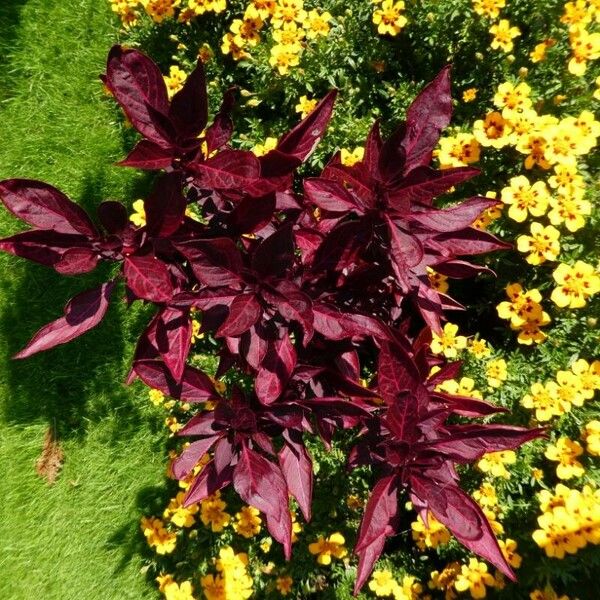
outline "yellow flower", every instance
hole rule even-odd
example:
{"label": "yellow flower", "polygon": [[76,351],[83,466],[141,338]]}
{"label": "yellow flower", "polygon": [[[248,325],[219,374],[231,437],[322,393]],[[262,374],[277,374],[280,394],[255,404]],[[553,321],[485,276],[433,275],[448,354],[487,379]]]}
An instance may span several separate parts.
{"label": "yellow flower", "polygon": [[296,23],[304,23],[307,18],[307,13],[303,7],[303,0],[278,0],[271,18],[271,23],[274,29],[284,29]]}
{"label": "yellow flower", "polygon": [[192,504],[186,507],[183,505],[186,494],[187,493],[182,491],[177,494],[175,498],[172,499],[163,514],[163,519],[169,519],[172,523],[181,528],[186,527],[191,527],[195,522],[194,515],[199,511],[198,504]]}
{"label": "yellow flower", "polygon": [[587,447],[586,446],[587,453],[593,456],[600,456],[600,420],[592,420],[585,425],[582,434],[582,440],[586,443]]}
{"label": "yellow flower", "polygon": [[507,378],[507,365],[505,360],[500,358],[500,359],[491,360],[487,365],[486,370],[487,382],[490,387],[496,388],[500,387]]}
{"label": "yellow flower", "polygon": [[419,549],[423,551],[427,548],[436,548],[440,545],[448,543],[451,537],[450,533],[446,527],[441,523],[430,513],[427,515],[427,527],[422,520],[420,515],[417,516],[417,520],[411,523],[412,537]]}
{"label": "yellow flower", "polygon": [[319,536],[318,541],[309,544],[309,552],[314,555],[317,555],[317,562],[322,565],[330,565],[332,556],[339,559],[343,558],[347,555],[347,551],[344,546],[345,544],[345,539],[341,533],[337,532],[332,534],[325,540],[323,536]]}
{"label": "yellow flower", "polygon": [[176,534],[168,531],[165,527],[163,521],[154,517],[143,517],[141,520],[141,528],[149,546],[154,548],[157,554],[163,555],[171,553],[175,550],[176,544]]}
{"label": "yellow flower", "polygon": [[234,530],[240,535],[246,538],[251,538],[256,535],[261,531],[261,525],[262,521],[260,517],[260,510],[250,506],[245,506],[235,515],[236,521],[233,525]]}
{"label": "yellow flower", "polygon": [[557,506],[550,512],[545,512],[537,518],[540,528],[533,532],[532,537],[539,547],[543,548],[547,556],[560,559],[564,558],[565,553],[574,554],[580,549],[586,545],[586,541],[585,537],[579,530],[579,526],[578,519],[575,513],[568,511],[565,506]]}
{"label": "yellow flower", "polygon": [[492,111],[486,115],[485,119],[475,121],[473,127],[473,133],[477,141],[484,147],[493,147],[498,149],[507,145],[511,140],[510,135],[512,131],[510,124],[498,111]]}
{"label": "yellow flower", "polygon": [[187,74],[177,66],[173,64],[170,68],[168,76],[164,76],[165,83],[167,87],[169,98],[172,98],[178,91],[182,89],[183,85],[187,78]]}
{"label": "yellow flower", "polygon": [[148,393],[150,399],[154,406],[161,406],[163,403],[165,398],[163,392],[159,390],[155,389],[150,389]]}
{"label": "yellow flower", "polygon": [[550,196],[545,183],[541,180],[531,184],[525,176],[521,175],[510,179],[509,186],[503,188],[501,194],[501,199],[503,203],[509,205],[508,216],[512,219],[518,222],[523,222],[527,217],[528,212],[532,215],[538,217],[545,214],[548,206]]}
{"label": "yellow flower", "polygon": [[526,394],[521,401],[521,405],[531,410],[535,409],[535,416],[538,421],[542,422],[549,421],[554,416],[560,416],[569,411],[571,406],[569,402],[566,402],[553,390],[552,386],[545,386],[537,381],[530,387],[530,394]]}
{"label": "yellow flower", "polygon": [[436,386],[436,391],[441,391],[450,394],[482,399],[482,394],[478,390],[474,389],[475,384],[474,380],[468,377],[462,377],[459,382],[454,379],[447,380]]}
{"label": "yellow flower", "polygon": [[306,30],[306,34],[309,39],[314,39],[319,36],[327,36],[330,30],[329,22],[330,22],[332,18],[331,14],[327,11],[320,13],[315,9],[308,12],[306,20],[303,24]]}
{"label": "yellow flower", "polygon": [[447,277],[435,271],[429,267],[427,267],[427,273],[430,283],[433,288],[439,292],[444,293],[448,292],[449,286]]}
{"label": "yellow flower", "polygon": [[255,47],[260,41],[260,33],[259,33],[263,26],[263,21],[259,16],[240,19],[236,19],[231,23],[230,30],[234,36],[233,41],[236,46],[240,48],[246,46]]}
{"label": "yellow flower", "polygon": [[489,346],[487,341],[483,339],[476,339],[474,338],[469,341],[468,349],[470,353],[474,356],[479,359],[487,357],[491,354],[491,350]]}
{"label": "yellow flower", "polygon": [[600,361],[594,361],[591,365],[584,359],[579,359],[571,365],[571,372],[577,376],[577,381],[579,385],[579,392],[584,399],[592,399],[596,390],[600,389]]}
{"label": "yellow flower", "polygon": [[178,585],[174,580],[165,585],[163,590],[162,590],[166,600],[194,600],[192,583],[189,581],[185,581]]}
{"label": "yellow flower", "polygon": [[564,6],[564,11],[560,18],[560,22],[571,26],[576,25],[584,25],[589,23],[592,18],[592,14],[588,11],[587,2],[584,0],[576,0],[571,2],[566,2]]}
{"label": "yellow flower", "polygon": [[453,600],[457,597],[454,589],[454,583],[461,570],[461,565],[457,562],[451,562],[441,572],[437,571],[432,571],[430,574],[430,580],[428,583],[428,589],[444,591],[446,600]]}
{"label": "yellow flower", "polygon": [[551,295],[552,301],[560,307],[579,308],[585,306],[587,299],[600,291],[600,278],[595,272],[594,267],[579,260],[572,266],[565,264],[561,264],[553,271],[553,277],[558,286],[553,291]]}
{"label": "yellow flower", "polygon": [[441,336],[434,332],[433,335],[431,345],[431,351],[435,354],[442,354],[447,358],[456,358],[459,350],[465,349],[467,345],[467,339],[465,336],[457,335],[458,331],[458,326],[451,323],[446,323]]}
{"label": "yellow flower", "polygon": [[543,61],[546,59],[546,55],[548,48],[555,44],[548,42],[553,42],[553,40],[545,40],[544,42],[538,43],[530,53],[529,56],[533,64],[534,63],[538,63]]}
{"label": "yellow flower", "polygon": [[437,155],[441,168],[447,168],[465,166],[479,161],[480,155],[480,147],[478,142],[472,134],[468,133],[458,133],[455,137],[440,138],[440,147]]}
{"label": "yellow flower", "polygon": [[157,23],[161,23],[164,19],[173,17],[175,8],[180,4],[179,0],[139,0],[148,15]]}
{"label": "yellow flower", "polygon": [[298,48],[294,45],[287,45],[277,44],[271,48],[271,54],[269,62],[272,67],[277,69],[280,75],[286,75],[288,72],[290,67],[298,66],[299,62],[299,53]]}
{"label": "yellow flower", "polygon": [[487,508],[493,508],[498,506],[498,499],[495,487],[491,483],[487,482],[483,482],[478,489],[473,492],[473,497],[480,506]]}
{"label": "yellow flower", "polygon": [[569,479],[573,477],[581,477],[585,472],[585,470],[580,462],[575,459],[583,453],[583,447],[577,442],[573,441],[566,437],[560,437],[555,445],[549,445],[545,452],[545,456],[550,460],[558,462],[557,471],[557,477],[560,479]]}
{"label": "yellow flower", "polygon": [[491,19],[496,19],[500,13],[500,9],[505,7],[505,0],[472,0],[473,8],[476,13],[481,16],[485,16]]}
{"label": "yellow flower", "polygon": [[132,223],[138,227],[142,227],[146,225],[146,216],[144,206],[144,201],[140,199],[134,202],[133,205],[134,212],[130,215],[129,219]]}
{"label": "yellow flower", "polygon": [[285,46],[289,46],[296,53],[300,54],[302,50],[302,41],[306,35],[305,30],[300,27],[294,22],[292,22],[283,29],[274,30],[272,34],[275,42],[280,45]]}
{"label": "yellow flower", "polygon": [[274,14],[276,10],[277,6],[276,0],[252,0],[252,4],[248,6],[256,11],[259,16],[264,20],[268,18]]}
{"label": "yellow flower", "polygon": [[460,592],[469,591],[472,598],[478,599],[486,597],[486,586],[490,587],[494,587],[494,577],[488,573],[488,568],[486,564],[475,559],[471,558],[468,565],[462,565],[460,575],[459,573],[454,584],[455,589]]}
{"label": "yellow flower", "polygon": [[262,156],[266,154],[277,146],[278,139],[274,137],[267,137],[263,144],[257,144],[252,148],[252,152],[257,156]]}
{"label": "yellow flower", "polygon": [[534,288],[525,292],[520,284],[514,283],[507,286],[506,291],[509,301],[504,301],[498,304],[496,308],[499,318],[510,320],[512,328],[520,328],[524,326],[529,322],[538,321],[543,318],[543,312],[541,304],[542,296],[538,289]]}
{"label": "yellow flower", "polygon": [[530,86],[526,82],[521,82],[516,86],[509,82],[504,82],[498,86],[497,91],[493,99],[495,106],[501,109],[507,109],[517,111],[521,111],[528,109],[532,106],[532,102],[529,96],[531,92]]}
{"label": "yellow flower", "polygon": [[507,19],[502,19],[497,23],[493,24],[488,31],[494,36],[490,45],[492,49],[500,49],[505,52],[511,52],[514,46],[513,39],[521,34],[519,27],[511,26]]}
{"label": "yellow flower", "polygon": [[293,581],[291,576],[287,575],[285,576],[281,576],[276,579],[276,588],[282,596],[287,596],[292,590]]}
{"label": "yellow flower", "polygon": [[548,178],[548,183],[550,187],[556,190],[560,193],[567,195],[577,196],[578,199],[583,196],[585,185],[582,176],[578,173],[576,165],[564,164],[556,164],[553,168],[554,174]]}
{"label": "yellow flower", "polygon": [[468,88],[463,92],[462,97],[463,100],[466,104],[475,100],[477,95],[477,88]]}
{"label": "yellow flower", "polygon": [[596,88],[593,93],[593,98],[599,101],[600,101],[600,76],[598,76],[595,81],[596,87]]}
{"label": "yellow flower", "polygon": [[110,0],[112,11],[116,13],[120,18],[123,26],[127,29],[137,24],[139,16],[139,12],[135,9],[139,7],[139,0]]}
{"label": "yellow flower", "polygon": [[398,584],[393,575],[389,570],[375,570],[372,574],[371,579],[368,585],[369,589],[374,592],[376,596],[381,597],[389,596],[393,594],[394,590],[398,585]]}
{"label": "yellow flower", "polygon": [[247,574],[248,556],[246,553],[235,553],[231,547],[225,546],[219,552],[219,557],[216,562],[216,567],[219,572],[223,584],[225,600],[229,598],[238,600],[244,600],[251,597],[252,593],[252,578]]}
{"label": "yellow flower", "polygon": [[350,151],[343,147],[340,152],[340,159],[342,163],[347,166],[352,166],[359,162],[363,160],[364,154],[364,147],[359,146]]}
{"label": "yellow flower", "polygon": [[568,71],[572,74],[579,77],[583,76],[586,70],[588,61],[600,58],[600,33],[596,32],[590,33],[582,27],[572,28],[569,36],[571,48],[573,55],[568,64]]}
{"label": "yellow flower", "polygon": [[229,514],[225,512],[226,504],[220,497],[220,492],[217,492],[201,502],[201,520],[206,527],[210,525],[212,532],[221,532],[229,523],[231,518]]}
{"label": "yellow flower", "polygon": [[570,600],[567,595],[563,595],[559,597],[549,584],[544,590],[534,589],[530,594],[530,600]]}
{"label": "yellow flower", "polygon": [[514,451],[509,450],[487,453],[478,461],[477,466],[482,472],[491,474],[494,477],[501,477],[506,479],[510,479],[510,473],[505,466],[507,464],[514,464],[516,461],[516,455]]}
{"label": "yellow flower", "polygon": [[295,110],[297,113],[301,113],[301,118],[305,117],[316,107],[317,103],[317,99],[310,99],[305,95],[300,97],[298,104],[295,106]]}
{"label": "yellow flower", "polygon": [[209,574],[201,578],[201,583],[206,600],[226,600],[225,591],[225,583],[222,577],[218,575],[216,576]]}
{"label": "yellow flower", "polygon": [[560,252],[560,233],[556,228],[551,225],[545,226],[537,222],[533,222],[530,226],[531,236],[526,235],[522,235],[517,238],[517,247],[520,252],[529,253],[525,260],[530,264],[537,265],[544,263],[546,260],[552,261],[556,260]]}
{"label": "yellow flower", "polygon": [[372,19],[373,23],[378,26],[377,29],[380,35],[388,34],[392,36],[397,35],[406,24],[408,20],[401,14],[406,5],[403,0],[396,1],[392,0],[382,0],[380,8],[374,11]]}
{"label": "yellow flower", "polygon": [[514,568],[516,569],[520,568],[522,562],[522,558],[517,552],[517,542],[509,538],[505,540],[498,540],[501,550],[508,563]]}
{"label": "yellow flower", "polygon": [[576,195],[561,192],[556,196],[550,199],[551,210],[548,214],[549,221],[554,225],[559,225],[564,224],[569,231],[574,232],[582,228],[585,224],[585,215],[591,215],[591,205],[588,200],[578,199]]}

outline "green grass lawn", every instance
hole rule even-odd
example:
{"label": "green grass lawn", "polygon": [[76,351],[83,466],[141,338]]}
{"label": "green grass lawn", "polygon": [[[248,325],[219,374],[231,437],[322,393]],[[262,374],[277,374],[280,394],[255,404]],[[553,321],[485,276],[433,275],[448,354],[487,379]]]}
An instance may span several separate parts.
{"label": "green grass lawn", "polygon": [[[156,594],[140,572],[139,517],[160,491],[164,468],[164,432],[158,415],[150,410],[143,389],[123,386],[134,339],[147,317],[118,303],[112,307],[105,322],[96,330],[69,345],[22,362],[10,358],[41,325],[59,316],[67,298],[101,280],[102,269],[84,278],[63,278],[47,269],[6,255],[0,256],[0,540],[0,599],[5,600],[64,600],[153,598]],[[97,75],[103,71],[107,52],[119,35],[106,0],[2,0],[0,10],[0,179],[15,177],[39,178],[59,187],[90,210],[106,198],[134,198],[144,193],[148,183],[144,175],[111,166],[127,147],[115,107],[104,95]],[[49,424],[55,428],[65,451],[65,467],[56,484],[50,487],[36,475],[34,466]],[[4,209],[0,209],[0,235],[17,232],[19,225]]]}

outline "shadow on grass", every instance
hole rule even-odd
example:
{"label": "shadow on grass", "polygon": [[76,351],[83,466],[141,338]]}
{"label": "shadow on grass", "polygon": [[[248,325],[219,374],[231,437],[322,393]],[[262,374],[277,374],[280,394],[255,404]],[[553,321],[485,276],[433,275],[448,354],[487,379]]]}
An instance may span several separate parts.
{"label": "shadow on grass", "polygon": [[18,33],[21,23],[21,10],[28,0],[1,0],[0,5],[0,67],[0,100],[4,99],[10,95],[11,86],[9,85],[11,81],[10,69],[8,67],[10,56],[14,50],[15,44],[18,37]]}

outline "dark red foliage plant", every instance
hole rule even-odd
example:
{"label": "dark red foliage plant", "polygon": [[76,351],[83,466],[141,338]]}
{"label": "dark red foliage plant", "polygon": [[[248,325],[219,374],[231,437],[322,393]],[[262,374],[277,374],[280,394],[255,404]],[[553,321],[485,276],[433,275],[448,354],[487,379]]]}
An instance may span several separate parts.
{"label": "dark red foliage plant", "polygon": [[[313,467],[303,436],[316,434],[329,446],[336,429],[354,429],[357,441],[348,459],[349,467],[370,466],[374,482],[354,549],[359,558],[356,592],[364,584],[387,539],[398,531],[399,493],[406,492],[426,523],[428,512],[450,529],[459,542],[514,578],[481,509],[460,487],[455,466],[471,463],[487,452],[515,448],[542,432],[498,424],[458,423],[454,416],[480,418],[501,410],[483,401],[435,391],[437,384],[458,374],[459,363],[445,364],[429,352],[432,331],[439,331],[447,310],[462,307],[430,285],[427,268],[457,279],[470,277],[485,269],[467,261],[470,256],[504,248],[508,245],[471,225],[494,201],[479,196],[443,209],[435,206],[434,198],[478,173],[472,168],[437,170],[431,166],[432,152],[451,117],[450,72],[446,67],[414,100],[403,123],[384,141],[376,122],[366,140],[363,160],[349,168],[334,155],[321,174],[294,186],[296,169],[309,157],[328,127],[336,94],[331,91],[304,120],[279,139],[275,149],[260,157],[230,147],[234,90],[228,90],[210,126],[204,71],[200,62],[170,102],[159,68],[141,52],[116,46],[110,51],[104,83],[142,138],[121,165],[161,171],[144,203],[146,222],[141,228],[130,223],[124,205],[110,200],[98,206],[97,226],[80,207],[50,185],[20,178],[0,182],[0,196],[6,208],[31,228],[0,241],[0,249],[72,275],[91,272],[101,260],[120,264],[118,276],[69,300],[62,317],[40,329],[16,358],[23,358],[74,339],[99,324],[106,312],[118,279],[124,282],[128,302],[143,301],[156,305],[156,312],[137,344],[129,380],[138,379],[178,400],[199,404],[200,409],[178,434],[194,440],[173,464],[173,473],[183,480],[208,453],[211,458],[191,482],[186,501],[192,504],[231,484],[242,499],[264,513],[270,534],[291,554],[290,495],[296,500],[307,521],[311,518]],[[186,364],[192,341],[191,310],[202,313],[202,331],[219,343],[219,376],[232,371],[249,383],[219,394],[207,373]],[[376,374],[368,389],[359,383],[366,365],[376,365]],[[191,204],[202,217],[196,221],[185,214]]]}

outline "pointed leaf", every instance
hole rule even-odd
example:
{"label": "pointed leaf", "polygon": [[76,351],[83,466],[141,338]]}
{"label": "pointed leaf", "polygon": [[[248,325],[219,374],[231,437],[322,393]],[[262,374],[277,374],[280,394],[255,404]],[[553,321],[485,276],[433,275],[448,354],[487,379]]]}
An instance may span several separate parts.
{"label": "pointed leaf", "polygon": [[173,297],[173,287],[167,266],[152,254],[147,254],[139,256],[133,255],[125,257],[124,266],[124,274],[128,286],[135,295],[139,298],[153,302],[160,303],[168,302]]}
{"label": "pointed leaf", "polygon": [[175,151],[169,146],[161,145],[149,140],[143,139],[133,148],[126,158],[117,163],[120,166],[136,168],[144,170],[153,170],[166,169],[170,167],[174,157]]}
{"label": "pointed leaf", "polygon": [[149,235],[155,237],[167,237],[174,233],[183,224],[187,202],[183,194],[183,183],[181,174],[177,172],[172,172],[163,175],[157,180],[152,191],[144,203],[144,208],[147,222],[146,229]]}
{"label": "pointed leaf", "polygon": [[294,432],[290,432],[287,436],[284,434],[286,441],[278,454],[279,462],[280,467],[285,479],[289,492],[296,500],[307,522],[311,521],[311,509],[313,482],[313,471],[311,458],[302,441],[301,435]]}
{"label": "pointed leaf", "polygon": [[208,118],[208,102],[204,67],[201,60],[198,60],[196,66],[186,79],[182,88],[172,97],[169,116],[180,136],[188,138],[196,138],[206,126]]}
{"label": "pointed leaf", "polygon": [[216,333],[216,337],[237,337],[252,327],[259,319],[262,313],[261,307],[254,293],[238,295],[229,306],[229,313],[227,318]]}

